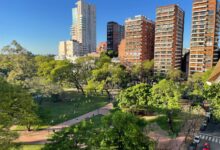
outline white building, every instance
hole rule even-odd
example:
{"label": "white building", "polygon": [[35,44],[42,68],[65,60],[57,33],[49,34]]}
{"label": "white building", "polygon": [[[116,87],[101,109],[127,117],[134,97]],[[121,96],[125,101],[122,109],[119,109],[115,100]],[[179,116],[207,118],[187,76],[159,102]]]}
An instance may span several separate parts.
{"label": "white building", "polygon": [[88,4],[83,0],[78,0],[76,3],[76,8],[73,8],[72,11],[72,23],[71,32],[72,40],[75,40],[82,44],[82,50],[80,51],[80,55],[82,56],[92,52],[95,52],[96,50],[96,7],[93,5]]}
{"label": "white building", "polygon": [[57,57],[54,58],[57,60],[63,60],[67,59],[73,61],[78,57],[81,56],[80,53],[82,49],[82,44],[81,44],[78,42],[74,40],[70,40],[66,41],[60,41],[59,46],[59,53]]}

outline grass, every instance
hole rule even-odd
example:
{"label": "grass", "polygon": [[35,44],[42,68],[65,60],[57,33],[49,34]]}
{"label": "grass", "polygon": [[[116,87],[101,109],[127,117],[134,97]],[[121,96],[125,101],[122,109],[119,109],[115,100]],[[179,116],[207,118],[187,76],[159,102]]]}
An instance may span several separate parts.
{"label": "grass", "polygon": [[167,116],[163,115],[165,116],[161,116],[156,119],[156,123],[161,127],[161,129],[168,131],[168,132],[170,136],[174,136],[180,132],[183,122],[183,118],[179,115],[174,116],[173,121],[173,125],[174,133],[171,132],[169,128],[169,126],[167,122],[168,119]]}
{"label": "grass", "polygon": [[175,115],[174,115],[173,119],[173,123],[174,133],[171,132],[167,121],[168,121],[168,119],[166,115],[165,114],[161,114],[154,116],[146,116],[142,118],[146,120],[148,124],[153,123],[157,123],[160,127],[161,129],[166,131],[168,132],[170,136],[176,136],[180,131],[182,127],[185,115],[185,113],[184,112],[180,112]]}
{"label": "grass", "polygon": [[[45,146],[43,145],[22,145],[18,148],[20,148],[20,150],[40,150]],[[101,118],[104,116],[100,115],[98,115],[93,117],[92,116],[91,121],[93,121],[96,129],[97,128],[101,125]]]}
{"label": "grass", "polygon": [[[104,106],[108,103],[107,101],[107,97],[102,95],[94,96],[88,96],[88,97],[74,91],[66,91],[64,95],[62,96],[63,100],[64,101],[58,102],[54,102],[49,100],[45,101],[39,106],[40,108],[40,117],[42,121],[42,124],[38,126],[34,126],[33,130],[34,129],[35,129],[39,130],[47,128],[49,126],[61,123],[68,120],[75,118],[79,116],[87,113],[96,109]],[[23,126],[19,126],[18,124],[14,130],[16,131],[20,130],[25,130],[27,129]]]}
{"label": "grass", "polygon": [[74,96],[71,101],[62,102],[56,103],[50,102],[46,102],[42,104],[41,109],[47,113],[49,113],[47,117],[46,123],[52,124],[52,125],[63,122],[70,119],[74,118],[89,112],[101,107],[107,104],[106,98],[104,97],[80,97]]}
{"label": "grass", "polygon": [[[19,145],[19,150],[40,150],[45,146],[43,145],[21,145],[20,147]],[[13,148],[10,150],[18,150],[14,148]]]}

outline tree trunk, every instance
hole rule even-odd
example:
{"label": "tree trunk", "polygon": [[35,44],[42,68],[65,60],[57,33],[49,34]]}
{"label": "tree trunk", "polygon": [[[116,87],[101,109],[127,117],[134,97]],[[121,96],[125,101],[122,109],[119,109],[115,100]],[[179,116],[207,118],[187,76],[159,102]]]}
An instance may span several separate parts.
{"label": "tree trunk", "polygon": [[168,121],[169,127],[172,132],[173,133],[174,133],[173,124],[172,112],[168,111],[167,115],[168,117]]}
{"label": "tree trunk", "polygon": [[76,77],[73,78],[74,81],[73,81],[78,91],[79,89],[81,91],[84,96],[85,94],[84,89],[83,88],[80,84]]}
{"label": "tree trunk", "polygon": [[111,96],[110,92],[106,89],[105,90],[108,96],[109,101],[111,101]]}
{"label": "tree trunk", "polygon": [[31,129],[31,124],[28,123],[26,126],[27,129],[30,133]]}
{"label": "tree trunk", "polygon": [[80,84],[78,85],[80,90],[81,90],[82,94],[85,95],[85,93],[83,88]]}

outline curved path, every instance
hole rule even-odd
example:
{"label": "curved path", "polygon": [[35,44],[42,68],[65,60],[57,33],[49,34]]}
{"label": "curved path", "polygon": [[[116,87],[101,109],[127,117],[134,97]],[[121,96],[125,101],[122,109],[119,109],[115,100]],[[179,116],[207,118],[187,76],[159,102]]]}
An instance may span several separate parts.
{"label": "curved path", "polygon": [[18,142],[29,144],[44,144],[46,143],[48,138],[52,136],[51,135],[56,131],[59,131],[63,129],[64,128],[69,127],[82,121],[86,119],[88,119],[98,115],[107,115],[112,108],[113,110],[113,105],[114,104],[110,103],[105,106],[88,113],[80,116],[71,120],[69,120],[60,124],[53,126],[50,127],[44,130],[38,131],[33,131],[27,132],[29,131],[23,131],[19,132],[19,138],[15,141]]}

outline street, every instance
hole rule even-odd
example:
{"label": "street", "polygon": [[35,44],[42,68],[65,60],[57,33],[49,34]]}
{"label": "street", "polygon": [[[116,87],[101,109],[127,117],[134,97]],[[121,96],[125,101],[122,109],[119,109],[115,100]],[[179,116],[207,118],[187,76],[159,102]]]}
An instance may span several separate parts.
{"label": "street", "polygon": [[216,124],[212,122],[210,122],[207,127],[207,129],[199,134],[201,140],[200,144],[199,144],[197,149],[200,150],[202,150],[203,144],[207,142],[208,143],[210,144],[210,149],[213,150],[220,150],[220,124]]}

